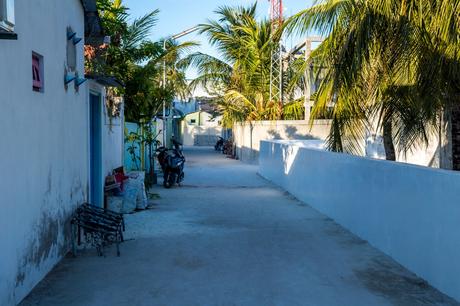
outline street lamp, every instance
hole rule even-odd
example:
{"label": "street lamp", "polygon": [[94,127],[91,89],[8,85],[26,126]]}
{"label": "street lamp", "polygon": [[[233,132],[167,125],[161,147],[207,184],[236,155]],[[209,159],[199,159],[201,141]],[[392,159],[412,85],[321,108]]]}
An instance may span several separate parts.
{"label": "street lamp", "polygon": [[[166,42],[169,40],[175,40],[197,31],[199,28],[199,26],[195,26],[193,27],[188,29],[175,35],[170,36],[169,39],[165,39],[163,43],[163,49],[166,55]],[[164,97],[163,102],[163,144],[166,148],[170,146],[167,146],[167,139],[168,121],[166,118],[166,97]],[[163,65],[163,89],[167,90],[166,89],[166,59],[164,56]],[[170,108],[170,112],[168,116],[168,117],[172,115],[171,114],[172,110]]]}

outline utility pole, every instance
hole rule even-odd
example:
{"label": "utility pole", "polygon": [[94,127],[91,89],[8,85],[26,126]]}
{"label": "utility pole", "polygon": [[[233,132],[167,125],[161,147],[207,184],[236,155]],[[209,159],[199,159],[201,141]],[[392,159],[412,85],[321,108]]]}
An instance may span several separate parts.
{"label": "utility pole", "polygon": [[[172,111],[172,107],[170,107],[168,118],[166,116],[166,96],[163,99],[163,146],[170,148],[170,139],[168,139],[168,133],[172,127],[172,125],[170,129],[169,124],[172,123],[173,116]],[[198,30],[200,26],[195,26],[190,28],[175,35],[170,36],[169,38],[164,40],[163,45],[163,50],[166,55],[167,48],[166,44],[168,40],[175,40],[190,34]],[[166,59],[164,56],[163,63],[163,89],[166,89],[167,75],[166,63]]]}

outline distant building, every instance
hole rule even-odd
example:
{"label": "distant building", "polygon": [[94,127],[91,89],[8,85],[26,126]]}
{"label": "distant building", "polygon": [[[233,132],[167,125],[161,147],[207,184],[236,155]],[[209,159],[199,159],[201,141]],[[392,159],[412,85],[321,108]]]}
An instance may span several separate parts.
{"label": "distant building", "polygon": [[202,111],[199,111],[187,114],[182,121],[181,133],[182,137],[182,141],[184,145],[189,146],[212,146],[216,143],[219,136],[221,137],[223,131],[221,123],[222,116],[215,117],[210,113]]}

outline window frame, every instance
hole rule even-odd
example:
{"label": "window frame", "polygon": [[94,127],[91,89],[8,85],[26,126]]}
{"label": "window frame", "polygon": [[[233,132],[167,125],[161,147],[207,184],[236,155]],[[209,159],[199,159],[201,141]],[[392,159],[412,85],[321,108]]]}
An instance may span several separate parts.
{"label": "window frame", "polygon": [[[71,72],[76,72],[77,70],[77,61],[78,63],[77,56],[77,48],[75,44],[73,43],[72,39],[68,40],[67,39],[66,54],[66,65],[67,69]],[[70,26],[67,30],[73,32],[73,30]]]}
{"label": "window frame", "polygon": [[13,32],[14,31],[15,23],[15,0],[0,0],[0,29],[5,30],[9,32]]}
{"label": "window frame", "polygon": [[43,56],[40,55],[34,52],[32,52],[32,89],[34,92],[38,92],[43,93],[44,91],[44,73],[43,60]]}

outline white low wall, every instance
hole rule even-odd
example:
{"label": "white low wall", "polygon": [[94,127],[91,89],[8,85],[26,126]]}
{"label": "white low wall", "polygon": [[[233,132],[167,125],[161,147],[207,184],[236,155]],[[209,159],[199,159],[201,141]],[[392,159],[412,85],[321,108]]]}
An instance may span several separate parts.
{"label": "white low wall", "polygon": [[[328,136],[330,132],[331,126],[330,120],[315,120],[313,125],[304,120],[293,121],[287,120],[281,121],[259,121],[239,123],[234,124],[233,129],[233,134],[236,154],[237,158],[246,163],[257,163],[259,157],[260,141],[273,140],[320,140],[324,141]],[[441,158],[449,158],[446,156],[441,156],[443,152],[440,149],[438,136],[431,133],[429,144],[427,145],[421,143],[405,153],[401,152],[397,153],[397,161],[430,167],[439,168],[441,164]],[[383,145],[383,137],[369,132],[365,140],[364,138],[361,144],[364,156],[380,159],[385,159],[385,153]]]}
{"label": "white low wall", "polygon": [[460,222],[460,173],[398,163],[377,160],[299,147],[299,145],[274,141],[262,141],[261,145],[260,158],[260,175],[280,186],[301,200],[322,212],[387,254],[443,292],[460,301]]}
{"label": "white low wall", "polygon": [[214,146],[217,141],[218,137],[222,135],[222,127],[218,126],[199,126],[189,125],[183,122],[182,127],[182,141],[183,145],[188,146]]}
{"label": "white low wall", "polygon": [[267,140],[325,140],[329,134],[330,128],[330,120],[316,120],[312,127],[308,121],[302,120],[286,120],[282,121],[259,121],[239,123],[235,124],[233,128],[233,135],[237,158],[246,163],[257,163],[259,157],[260,141]]}

